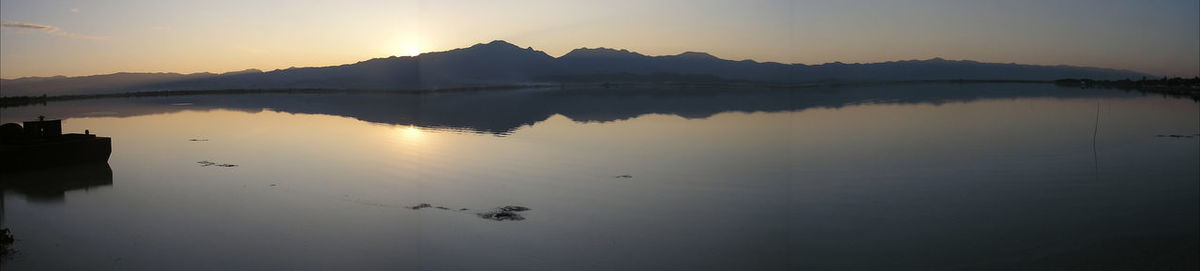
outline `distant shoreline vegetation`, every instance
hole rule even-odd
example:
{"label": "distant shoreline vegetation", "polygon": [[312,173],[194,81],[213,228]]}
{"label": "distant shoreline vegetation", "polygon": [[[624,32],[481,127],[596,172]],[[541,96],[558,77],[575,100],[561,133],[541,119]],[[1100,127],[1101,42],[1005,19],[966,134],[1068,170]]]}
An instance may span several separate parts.
{"label": "distant shoreline vegetation", "polygon": [[1190,98],[1200,103],[1200,78],[1185,79],[1181,78],[1166,78],[1158,80],[1117,80],[1061,79],[1053,81],[1025,80],[917,80],[857,82],[834,80],[826,80],[802,84],[777,84],[725,79],[710,75],[659,73],[642,75],[629,73],[614,73],[579,76],[554,76],[538,78],[550,82],[537,84],[484,86],[429,89],[336,89],[314,88],[279,89],[236,89],[143,91],[99,94],[23,96],[0,97],[0,108],[15,107],[34,105],[44,105],[50,102],[92,99],[178,96],[257,94],[423,94],[527,89],[564,88],[607,88],[658,87],[691,88],[731,87],[769,89],[800,89],[822,87],[867,86],[943,83],[966,84],[997,83],[1053,84],[1066,87],[1097,88],[1114,88],[1128,91],[1135,90],[1146,93],[1158,93],[1178,98]]}
{"label": "distant shoreline vegetation", "polygon": [[1053,81],[1057,85],[1067,87],[1094,88],[1102,88],[1117,89],[1129,91],[1134,90],[1145,93],[1157,93],[1179,98],[1188,98],[1200,102],[1200,77],[1186,78],[1177,77],[1173,78],[1149,79],[1143,77],[1139,80],[1132,80],[1128,79],[1120,80],[1065,79],[1061,79]]}
{"label": "distant shoreline vegetation", "polygon": [[775,84],[723,79],[704,75],[668,74],[633,75],[619,73],[579,77],[547,78],[554,82],[536,84],[465,87],[430,89],[334,89],[312,88],[278,89],[236,89],[143,91],[97,94],[22,96],[12,96],[0,97],[0,108],[41,105],[51,102],[93,99],[180,96],[212,95],[265,94],[422,94],[529,89],[564,88],[610,88],[657,87],[688,88],[736,87],[743,88],[774,89],[800,89],[822,87],[867,86],[905,84],[950,83],[963,84],[992,83],[1026,83],[1045,84],[1053,81],[1021,80],[910,80],[898,81],[854,82],[834,80],[827,80],[803,84]]}

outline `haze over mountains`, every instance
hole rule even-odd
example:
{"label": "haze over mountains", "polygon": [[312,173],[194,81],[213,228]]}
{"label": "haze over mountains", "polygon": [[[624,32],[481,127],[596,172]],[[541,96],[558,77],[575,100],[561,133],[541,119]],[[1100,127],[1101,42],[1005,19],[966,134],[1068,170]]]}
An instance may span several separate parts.
{"label": "haze over mountains", "polygon": [[219,74],[207,73],[186,74],[168,73],[127,73],[74,77],[31,77],[15,79],[0,79],[0,96],[78,95],[170,90],[281,89],[334,89],[407,90],[576,82],[725,82],[780,84],[802,84],[818,82],[874,82],[924,80],[1052,80],[1066,78],[1114,79],[1137,78],[1150,75],[1131,71],[1073,66],[1045,66],[931,59],[862,64],[829,63],[818,65],[786,64],[746,60],[736,61],[721,59],[706,53],[690,52],[667,56],[648,56],[629,51],[603,48],[574,50],[557,58],[531,48],[521,48],[503,40],[454,50],[422,54],[418,56],[378,58],[340,66],[292,68],[266,72],[251,70]]}

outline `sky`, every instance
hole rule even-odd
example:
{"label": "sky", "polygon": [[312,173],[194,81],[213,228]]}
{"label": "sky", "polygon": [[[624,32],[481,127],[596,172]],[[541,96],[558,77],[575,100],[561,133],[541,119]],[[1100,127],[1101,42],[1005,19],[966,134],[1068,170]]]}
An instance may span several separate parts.
{"label": "sky", "polygon": [[720,1],[698,0],[631,1],[621,0],[589,1],[533,0],[480,1],[449,0],[433,1],[331,1],[309,0],[275,1],[236,1],[114,0],[108,1],[0,0],[0,78],[65,75],[74,76],[128,72],[225,72],[249,69],[273,70],[286,68],[348,64],[373,58],[449,50],[500,39],[560,56],[578,47],[622,48],[650,55],[672,55],[687,51],[707,52],[724,59],[809,64],[836,62],[862,63],[935,58],[958,59],[1006,63],[1089,66],[1131,70],[1166,76],[1200,77],[1200,0],[862,0]]}

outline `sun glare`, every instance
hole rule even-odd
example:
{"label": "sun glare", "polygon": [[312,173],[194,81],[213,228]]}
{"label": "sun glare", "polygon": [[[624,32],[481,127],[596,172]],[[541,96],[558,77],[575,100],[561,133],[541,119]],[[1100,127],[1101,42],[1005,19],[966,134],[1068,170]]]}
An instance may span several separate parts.
{"label": "sun glare", "polygon": [[414,44],[409,44],[411,45],[407,45],[404,49],[403,52],[405,56],[416,56],[420,54],[421,52],[420,47]]}
{"label": "sun glare", "polygon": [[422,138],[423,132],[421,129],[411,125],[407,126],[399,126],[394,129],[395,133],[402,138],[409,140],[416,140]]}

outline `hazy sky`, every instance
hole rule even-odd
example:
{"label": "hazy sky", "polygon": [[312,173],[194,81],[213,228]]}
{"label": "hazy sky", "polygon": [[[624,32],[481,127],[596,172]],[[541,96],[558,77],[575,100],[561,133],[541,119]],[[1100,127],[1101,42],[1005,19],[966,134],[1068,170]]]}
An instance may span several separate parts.
{"label": "hazy sky", "polygon": [[174,1],[170,0],[106,1],[0,0],[0,77],[104,74],[118,72],[225,72],[252,68],[271,70],[279,68],[346,64],[373,58],[452,49],[499,39],[559,56],[579,47],[623,48],[651,55],[666,55],[689,51],[709,52],[721,58],[811,64],[839,61],[846,63],[938,58],[1010,63],[1082,65],[1135,70],[1154,74],[1190,77],[1200,75],[1200,0],[1016,0],[724,1],[675,0],[671,1],[519,1],[325,1],[307,0],[285,1]]}

